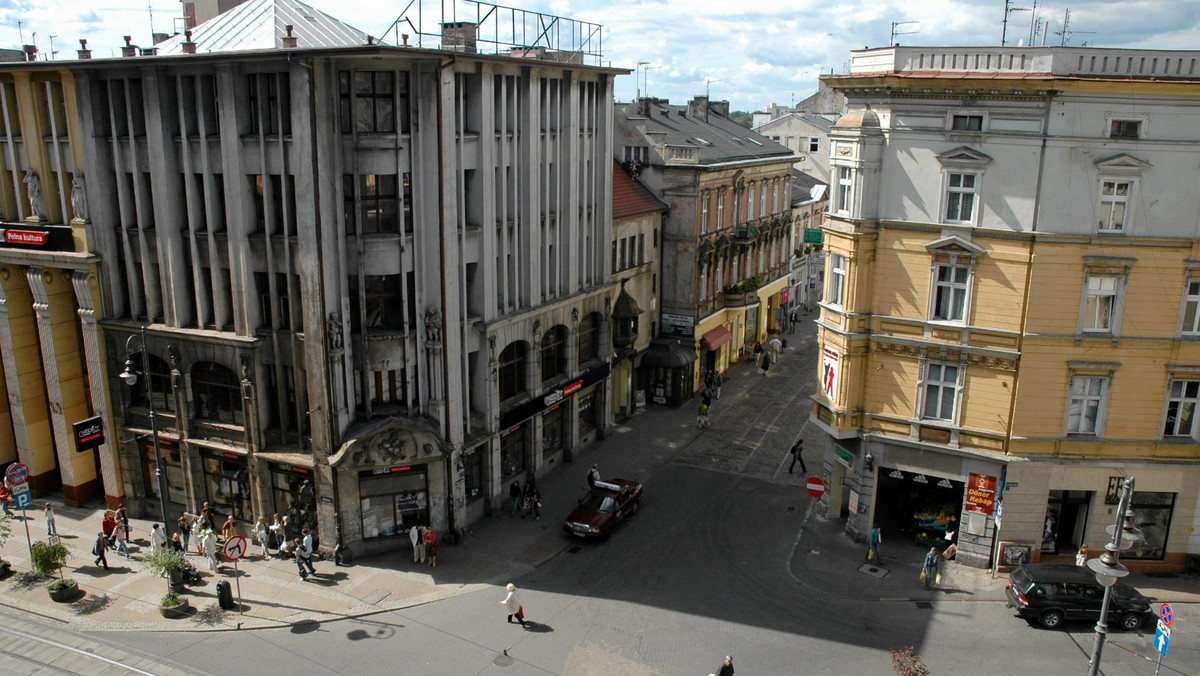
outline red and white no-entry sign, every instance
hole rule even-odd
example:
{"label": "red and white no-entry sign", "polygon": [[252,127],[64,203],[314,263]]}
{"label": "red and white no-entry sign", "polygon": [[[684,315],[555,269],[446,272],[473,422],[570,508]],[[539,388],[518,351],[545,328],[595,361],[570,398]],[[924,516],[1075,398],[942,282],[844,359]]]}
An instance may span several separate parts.
{"label": "red and white no-entry sign", "polygon": [[814,498],[821,498],[826,490],[826,486],[823,480],[818,477],[811,477],[807,479],[806,488],[807,492]]}

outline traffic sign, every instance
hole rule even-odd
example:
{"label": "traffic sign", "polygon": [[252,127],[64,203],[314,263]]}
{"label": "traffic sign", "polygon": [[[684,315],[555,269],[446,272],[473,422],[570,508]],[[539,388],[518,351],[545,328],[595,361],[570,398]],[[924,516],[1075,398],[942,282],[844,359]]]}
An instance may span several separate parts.
{"label": "traffic sign", "polygon": [[814,498],[821,498],[826,490],[826,486],[822,479],[818,477],[811,477],[807,480],[806,487],[807,492]]}
{"label": "traffic sign", "polygon": [[1157,628],[1154,640],[1155,649],[1159,652],[1160,656],[1165,657],[1167,656],[1170,640],[1170,629],[1160,620],[1157,625]]}
{"label": "traffic sign", "polygon": [[31,491],[28,483],[23,483],[21,484],[14,484],[11,488],[11,493],[14,495],[23,494],[27,494]]}
{"label": "traffic sign", "polygon": [[1160,616],[1162,624],[1169,627],[1171,625],[1173,618],[1173,609],[1169,603],[1163,603],[1160,608]]}
{"label": "traffic sign", "polygon": [[29,470],[28,466],[22,463],[14,463],[7,468],[6,475],[11,485],[18,485],[23,484],[28,480],[29,474]]}
{"label": "traffic sign", "polygon": [[248,548],[248,540],[243,536],[238,535],[230,537],[225,543],[222,552],[226,560],[232,561],[236,561],[242,557]]}
{"label": "traffic sign", "polygon": [[48,536],[48,542],[50,546],[58,546],[61,542],[60,536],[56,534]]}
{"label": "traffic sign", "polygon": [[32,501],[31,493],[27,490],[21,493],[13,492],[14,504],[17,509],[24,509],[30,505]]}

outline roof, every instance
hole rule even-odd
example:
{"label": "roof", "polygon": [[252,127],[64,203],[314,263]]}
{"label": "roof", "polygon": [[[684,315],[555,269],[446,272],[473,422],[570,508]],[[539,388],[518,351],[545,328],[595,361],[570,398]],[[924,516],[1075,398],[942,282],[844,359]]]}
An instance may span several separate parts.
{"label": "roof", "polygon": [[815,177],[800,170],[793,168],[791,173],[793,189],[793,195],[797,197],[804,195],[811,195],[813,188],[819,186],[827,188],[828,184]]}
{"label": "roof", "polygon": [[[637,127],[654,146],[681,146],[697,148],[699,152],[698,165],[706,165],[760,159],[787,159],[795,156],[791,150],[765,136],[753,131],[730,119],[720,112],[721,104],[709,104],[702,96],[687,105],[670,105],[668,101],[657,99],[646,99],[616,106],[618,127]],[[652,153],[652,165],[661,161]]]}
{"label": "roof", "polygon": [[766,130],[779,126],[792,119],[802,121],[827,133],[833,128],[835,122],[824,116],[810,113],[800,112],[794,112],[772,120],[757,127],[756,131]]}
{"label": "roof", "polygon": [[613,168],[612,219],[619,219],[654,212],[661,212],[666,210],[670,207],[655,196],[652,192],[631,176],[614,159]]}
{"label": "roof", "polygon": [[[301,48],[362,46],[368,42],[366,33],[312,7],[297,0],[249,0],[191,29],[192,40],[196,45],[196,53],[227,52],[283,48],[282,40],[287,34],[286,26],[291,26]],[[182,45],[187,39],[185,35],[177,35],[157,45],[159,55],[182,54]]]}

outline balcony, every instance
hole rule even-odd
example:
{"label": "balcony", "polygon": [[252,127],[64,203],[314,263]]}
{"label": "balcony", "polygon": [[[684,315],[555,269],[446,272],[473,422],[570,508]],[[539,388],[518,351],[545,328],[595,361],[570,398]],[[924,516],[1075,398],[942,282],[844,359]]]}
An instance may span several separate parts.
{"label": "balcony", "polygon": [[757,226],[751,225],[745,225],[734,228],[733,238],[735,242],[748,242],[753,241],[759,237],[760,230]]}
{"label": "balcony", "polygon": [[757,305],[759,301],[758,296],[756,291],[747,291],[743,292],[727,292],[723,294],[723,307],[732,309],[743,308]]}

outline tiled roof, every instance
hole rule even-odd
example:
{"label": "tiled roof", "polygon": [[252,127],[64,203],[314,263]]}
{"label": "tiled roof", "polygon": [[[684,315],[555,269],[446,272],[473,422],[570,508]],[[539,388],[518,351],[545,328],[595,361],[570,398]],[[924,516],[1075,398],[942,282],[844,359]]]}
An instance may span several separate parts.
{"label": "tiled roof", "polygon": [[819,201],[824,198],[827,193],[828,185],[815,177],[793,168],[791,172],[793,190],[792,195],[794,202],[801,203],[809,201]]}
{"label": "tiled roof", "polygon": [[[287,35],[286,26],[291,25],[300,48],[361,46],[367,43],[366,33],[297,0],[249,0],[191,29],[197,53],[226,52],[283,48],[282,39]],[[181,33],[157,45],[159,55],[182,54],[182,45],[186,38]]]}
{"label": "tiled roof", "polygon": [[646,134],[651,145],[686,146],[699,149],[699,165],[715,164],[748,160],[775,158],[784,159],[793,156],[793,152],[784,146],[710,109],[707,116],[689,114],[687,105],[671,105],[664,100],[651,99],[616,105],[617,125],[625,130],[636,128]]}
{"label": "tiled roof", "polygon": [[613,170],[612,219],[619,219],[652,212],[660,212],[669,209],[668,205],[654,196],[652,192],[626,173],[619,163],[614,160]]}

